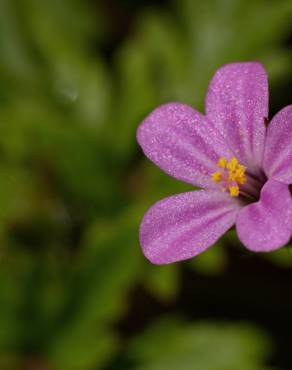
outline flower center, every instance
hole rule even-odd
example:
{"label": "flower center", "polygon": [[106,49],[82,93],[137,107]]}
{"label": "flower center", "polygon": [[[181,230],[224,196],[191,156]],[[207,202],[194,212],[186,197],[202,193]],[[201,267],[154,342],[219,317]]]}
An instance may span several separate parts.
{"label": "flower center", "polygon": [[220,170],[215,172],[211,175],[213,181],[220,184],[222,186],[222,190],[224,191],[228,190],[231,197],[238,197],[240,193],[240,186],[246,183],[247,179],[245,172],[246,171],[246,167],[239,163],[238,159],[236,157],[232,157],[228,162],[226,158],[221,157],[217,163],[217,165]]}

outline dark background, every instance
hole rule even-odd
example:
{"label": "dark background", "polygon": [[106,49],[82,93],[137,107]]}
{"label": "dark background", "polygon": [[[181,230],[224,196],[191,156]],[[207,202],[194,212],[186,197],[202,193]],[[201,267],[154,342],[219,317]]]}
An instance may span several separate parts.
{"label": "dark background", "polygon": [[223,64],[238,61],[258,60],[266,66],[270,81],[270,116],[292,101],[292,2],[283,0],[192,0],[153,1],[33,0],[0,0],[0,326],[0,370],[262,370],[291,369],[292,252],[289,246],[265,255],[249,253],[239,242],[234,231],[230,232],[212,248],[192,260],[166,266],[153,266],[142,255],[138,241],[139,223],[146,209],[160,198],[192,188],[165,175],[142,155],[135,138],[136,127],[153,108],[166,101],[179,101],[191,104],[202,111],[208,82],[217,68]]}

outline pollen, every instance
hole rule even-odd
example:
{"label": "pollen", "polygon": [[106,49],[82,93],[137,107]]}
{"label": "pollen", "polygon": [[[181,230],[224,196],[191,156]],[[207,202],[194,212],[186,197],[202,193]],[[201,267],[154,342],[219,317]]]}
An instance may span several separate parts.
{"label": "pollen", "polygon": [[240,185],[243,185],[246,181],[246,177],[245,173],[246,167],[239,163],[237,157],[233,157],[228,161],[225,157],[220,157],[217,163],[217,167],[221,170],[216,172],[212,173],[211,177],[213,182],[220,183],[222,186],[222,190],[228,190],[231,197],[235,197],[239,196],[240,192]]}
{"label": "pollen", "polygon": [[226,168],[230,171],[235,171],[237,168],[239,164],[239,163],[236,157],[232,157],[228,163],[226,164]]}
{"label": "pollen", "polygon": [[225,158],[223,157],[222,157],[218,160],[217,165],[220,169],[221,168],[225,169],[227,165],[227,162]]}
{"label": "pollen", "polygon": [[212,180],[215,182],[220,182],[222,178],[223,173],[222,175],[222,173],[218,171],[219,172],[214,172],[212,175]]}
{"label": "pollen", "polygon": [[239,194],[239,186],[229,186],[229,192],[231,197],[237,197]]}

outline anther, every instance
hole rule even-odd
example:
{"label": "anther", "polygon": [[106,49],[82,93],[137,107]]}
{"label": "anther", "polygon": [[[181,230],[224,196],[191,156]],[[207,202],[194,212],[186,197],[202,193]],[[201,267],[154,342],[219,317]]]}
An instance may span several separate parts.
{"label": "anther", "polygon": [[212,181],[218,183],[222,183],[223,187],[222,186],[222,191],[229,190],[229,194],[233,197],[239,196],[240,191],[239,186],[244,184],[246,181],[245,169],[246,170],[245,166],[241,165],[236,157],[232,157],[228,162],[223,156],[218,160],[217,165],[221,170],[216,172],[212,173],[211,178],[212,176]]}

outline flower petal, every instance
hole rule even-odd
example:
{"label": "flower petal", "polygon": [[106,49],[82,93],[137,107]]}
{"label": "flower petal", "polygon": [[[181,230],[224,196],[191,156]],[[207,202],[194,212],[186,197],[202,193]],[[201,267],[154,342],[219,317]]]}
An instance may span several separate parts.
{"label": "flower petal", "polygon": [[268,117],[268,84],[266,72],[261,64],[254,62],[238,63],[225,65],[217,71],[210,83],[207,94],[206,101],[206,114],[224,137],[232,150],[237,153],[237,157],[240,162],[256,173],[261,166],[264,146],[265,134],[265,117]]}
{"label": "flower petal", "polygon": [[218,159],[222,156],[229,158],[233,155],[218,133],[209,123],[204,116],[196,111],[191,107],[187,105],[178,103],[169,103],[159,107],[150,114],[142,123],[139,127],[137,133],[137,139],[143,150],[146,156],[150,159],[163,170],[172,176],[184,181],[200,187],[212,187],[216,186],[211,179],[211,174],[217,170],[216,165]]}
{"label": "flower petal", "polygon": [[240,207],[236,200],[232,198],[227,194],[220,191],[212,190],[199,190],[180,194],[163,199],[150,208],[145,215],[140,228],[140,241],[144,254],[152,263],[159,264],[165,264],[190,258],[202,252],[217,241],[217,239],[229,229],[234,224],[237,213]]}
{"label": "flower petal", "polygon": [[270,180],[263,186],[261,193],[260,200],[243,208],[239,213],[236,222],[236,227],[239,238],[246,247],[251,250],[256,251],[268,252],[279,248],[287,243],[291,237],[292,225],[292,198],[288,186],[274,180]]}
{"label": "flower petal", "polygon": [[286,107],[276,114],[268,126],[264,158],[264,169],[267,176],[274,179],[287,184],[292,184],[292,105]]}

